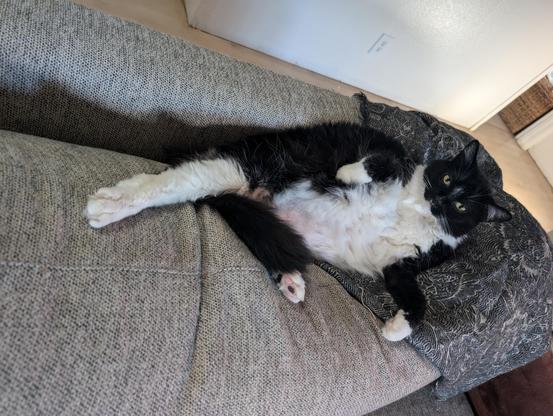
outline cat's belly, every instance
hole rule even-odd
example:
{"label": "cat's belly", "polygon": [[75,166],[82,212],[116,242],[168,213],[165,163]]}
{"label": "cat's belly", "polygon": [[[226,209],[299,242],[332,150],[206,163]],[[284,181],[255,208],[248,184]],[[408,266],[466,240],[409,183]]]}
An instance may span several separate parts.
{"label": "cat's belly", "polygon": [[346,191],[343,196],[338,195],[320,194],[311,189],[308,182],[302,182],[280,194],[275,195],[274,202],[278,215],[302,235],[307,245],[316,257],[342,268],[371,274],[382,271],[384,267],[402,258],[415,255],[418,245],[423,252],[429,249],[439,238],[438,224],[424,201],[409,199],[405,189],[398,183],[373,185],[370,192],[363,187]]}

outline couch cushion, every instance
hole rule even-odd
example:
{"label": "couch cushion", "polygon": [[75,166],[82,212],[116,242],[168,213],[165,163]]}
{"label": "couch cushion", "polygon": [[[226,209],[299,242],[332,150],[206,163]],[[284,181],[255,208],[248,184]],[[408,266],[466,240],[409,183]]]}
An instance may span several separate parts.
{"label": "couch cushion", "polygon": [[0,409],[2,414],[183,414],[198,415],[277,414],[281,415],[362,414],[395,400],[438,378],[437,370],[405,343],[389,343],[380,337],[379,323],[368,310],[348,295],[337,281],[313,265],[307,275],[307,301],[300,305],[290,304],[274,287],[263,268],[218,216],[202,206],[197,213],[190,204],[149,210],[100,230],[91,229],[80,215],[88,193],[136,173],[162,171],[164,165],[139,158],[0,130],[0,362]]}
{"label": "couch cushion", "polygon": [[192,206],[172,207],[144,213],[123,223],[101,230],[92,230],[81,216],[86,196],[100,186],[106,185],[140,171],[156,172],[165,168],[161,164],[134,157],[0,131],[0,363],[0,415],[149,414],[163,414],[171,403],[180,403],[190,368],[199,308],[200,284],[200,251],[198,222]]}
{"label": "couch cushion", "polygon": [[199,213],[202,242],[202,305],[192,369],[185,395],[189,414],[208,415],[359,415],[402,397],[435,379],[439,374],[405,343],[390,343],[381,337],[378,320],[358,302],[354,301],[337,281],[317,267],[311,267],[305,277],[307,285],[305,303],[292,305],[275,289],[261,265],[250,254],[244,259],[245,248],[224,223],[207,208],[202,208]]}

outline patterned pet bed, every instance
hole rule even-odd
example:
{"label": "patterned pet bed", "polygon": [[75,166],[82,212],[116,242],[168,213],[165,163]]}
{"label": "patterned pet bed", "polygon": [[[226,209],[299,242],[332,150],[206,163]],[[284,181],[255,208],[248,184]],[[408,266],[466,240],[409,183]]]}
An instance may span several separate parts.
{"label": "patterned pet bed", "polygon": [[[505,223],[484,223],[471,233],[468,240],[456,252],[455,258],[419,276],[418,280],[428,300],[428,308],[425,321],[408,340],[418,351],[440,369],[442,376],[437,382],[435,392],[439,398],[446,399],[524,364],[546,352],[550,346],[553,288],[553,266],[552,245],[543,229],[521,204],[503,190],[501,171],[488,152],[480,151],[478,163],[492,185],[497,201],[513,213],[513,219]],[[424,113],[403,111],[383,104],[368,103],[361,95],[360,99],[364,123],[393,137],[398,137],[414,157],[426,161],[454,156],[472,137]],[[352,273],[346,273],[326,264],[320,264],[323,268],[337,278],[349,292],[383,320],[392,317],[396,307],[385,289],[383,279]]]}

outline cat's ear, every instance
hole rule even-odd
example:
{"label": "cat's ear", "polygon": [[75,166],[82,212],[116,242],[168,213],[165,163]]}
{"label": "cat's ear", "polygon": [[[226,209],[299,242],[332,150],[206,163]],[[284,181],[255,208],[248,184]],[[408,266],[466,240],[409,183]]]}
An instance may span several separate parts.
{"label": "cat's ear", "polygon": [[480,148],[480,143],[476,140],[472,140],[459,154],[456,158],[461,158],[463,165],[467,168],[471,168],[475,164],[479,148]]}
{"label": "cat's ear", "polygon": [[511,213],[505,209],[492,202],[487,204],[487,217],[484,222],[502,222],[510,220],[512,217]]}

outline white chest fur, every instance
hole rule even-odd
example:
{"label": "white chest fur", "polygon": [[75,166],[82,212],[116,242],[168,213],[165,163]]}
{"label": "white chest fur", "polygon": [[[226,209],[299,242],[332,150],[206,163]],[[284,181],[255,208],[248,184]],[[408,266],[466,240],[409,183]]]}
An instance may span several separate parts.
{"label": "white chest fur", "polygon": [[447,235],[430,211],[430,206],[424,197],[424,166],[418,166],[406,187],[397,182],[382,184],[372,183],[370,187],[360,186],[344,191],[339,195],[320,194],[312,190],[309,181],[301,182],[274,197],[274,201],[278,214],[303,236],[308,246],[317,257],[344,269],[353,270],[369,274],[382,271],[384,267],[404,257],[415,255],[417,245],[423,253],[442,238],[451,245],[457,244],[453,238]]}

